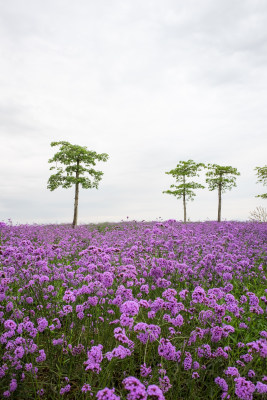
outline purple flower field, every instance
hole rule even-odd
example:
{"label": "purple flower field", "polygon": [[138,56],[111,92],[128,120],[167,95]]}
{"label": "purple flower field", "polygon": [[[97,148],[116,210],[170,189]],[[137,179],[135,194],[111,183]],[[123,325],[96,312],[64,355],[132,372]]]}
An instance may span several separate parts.
{"label": "purple flower field", "polygon": [[267,223],[212,222],[184,224],[171,220],[163,223],[126,222],[104,228],[83,226],[73,229],[68,226],[10,225],[0,224],[0,399],[95,399],[99,400],[226,399],[265,399],[267,394],[267,330],[266,315],[267,293],[266,285]]}

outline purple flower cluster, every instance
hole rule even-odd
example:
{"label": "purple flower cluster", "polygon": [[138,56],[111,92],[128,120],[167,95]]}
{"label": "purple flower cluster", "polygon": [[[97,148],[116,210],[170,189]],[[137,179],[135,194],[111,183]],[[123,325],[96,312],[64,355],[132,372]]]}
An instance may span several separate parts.
{"label": "purple flower cluster", "polygon": [[123,346],[121,345],[119,345],[119,346],[115,348],[111,351],[106,353],[105,356],[109,361],[113,359],[114,358],[124,359],[125,358],[128,356],[131,356],[131,351]]}
{"label": "purple flower cluster", "polygon": [[171,343],[168,339],[162,338],[158,347],[158,354],[162,357],[166,359],[166,360],[173,361],[177,360],[177,352],[175,346],[171,344]]}
{"label": "purple flower cluster", "polygon": [[[99,400],[117,400],[121,398],[129,400],[176,398],[207,398],[213,397],[227,399],[231,397],[248,400],[266,395],[267,379],[263,374],[267,355],[267,333],[264,329],[267,301],[266,279],[267,245],[267,224],[233,222],[184,224],[171,220],[150,223],[125,222],[103,231],[87,226],[80,226],[74,230],[67,226],[40,226],[0,224],[0,398],[24,398],[26,390],[30,399],[39,396],[52,399],[56,394],[68,398],[76,397],[76,393]],[[51,380],[51,387],[47,384],[44,391],[43,384]],[[58,367],[58,376],[53,373]]]}
{"label": "purple flower cluster", "polygon": [[252,400],[253,398],[253,393],[255,392],[256,388],[254,384],[250,381],[248,381],[244,378],[240,377],[236,378],[235,379],[235,393],[239,399],[244,400]]}
{"label": "purple flower cluster", "polygon": [[152,342],[156,341],[159,337],[161,332],[161,328],[159,326],[151,324],[147,324],[142,322],[138,322],[134,327],[134,331],[137,332],[144,331],[144,334],[143,332],[138,334],[137,337],[143,344],[145,344],[149,341]]}
{"label": "purple flower cluster", "polygon": [[123,383],[125,389],[130,392],[127,395],[127,400],[146,400],[147,398],[147,394],[145,386],[141,383],[139,379],[130,376],[130,377],[125,378],[122,383]]}
{"label": "purple flower cluster", "polygon": [[102,370],[101,369],[100,365],[103,359],[103,356],[102,351],[103,347],[100,343],[98,346],[92,346],[92,347],[87,353],[87,361],[84,362],[84,365],[86,365],[85,371],[91,370],[94,372],[98,373]]}
{"label": "purple flower cluster", "polygon": [[104,389],[98,391],[96,395],[97,399],[98,400],[120,400],[120,397],[116,395],[115,394],[115,389],[104,388]]}
{"label": "purple flower cluster", "polygon": [[120,311],[121,313],[126,315],[127,316],[134,316],[138,314],[139,310],[139,304],[135,301],[125,301],[120,307]]}

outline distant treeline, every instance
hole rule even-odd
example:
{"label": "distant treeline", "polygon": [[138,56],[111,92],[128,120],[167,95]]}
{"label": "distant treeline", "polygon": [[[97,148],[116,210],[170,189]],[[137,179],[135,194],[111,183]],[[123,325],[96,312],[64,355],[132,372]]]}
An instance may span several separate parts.
{"label": "distant treeline", "polygon": [[[96,161],[101,161],[106,162],[109,157],[106,153],[99,154],[93,151],[88,150],[86,146],[73,145],[65,141],[52,142],[51,147],[60,146],[60,150],[47,162],[55,164],[49,169],[58,171],[50,176],[47,187],[52,191],[59,187],[68,188],[75,184],[75,190],[74,213],[72,227],[77,226],[78,214],[79,186],[85,189],[94,188],[98,188],[104,172],[95,170]],[[162,192],[173,195],[179,199],[183,198],[184,222],[187,222],[186,207],[187,200],[193,200],[196,195],[194,190],[206,188],[203,185],[190,179],[197,176],[202,169],[206,169],[206,182],[210,191],[218,190],[218,222],[221,222],[221,215],[222,193],[236,186],[236,176],[240,175],[236,168],[229,166],[224,166],[213,164],[196,163],[192,160],[180,161],[175,168],[165,173],[172,175],[176,182],[169,187],[172,189]],[[256,167],[257,182],[267,185],[267,165],[260,167]],[[266,199],[267,193],[256,196]]]}

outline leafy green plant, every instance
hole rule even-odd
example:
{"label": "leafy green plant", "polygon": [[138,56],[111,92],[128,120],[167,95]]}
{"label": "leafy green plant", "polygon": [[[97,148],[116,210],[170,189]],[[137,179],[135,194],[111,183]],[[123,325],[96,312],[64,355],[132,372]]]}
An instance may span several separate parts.
{"label": "leafy green plant", "polygon": [[[265,186],[267,186],[267,165],[266,165],[262,167],[257,167],[255,168],[257,177],[258,178],[257,183],[261,183]],[[260,198],[267,199],[267,193],[259,195],[255,196]]]}
{"label": "leafy green plant", "polygon": [[[98,188],[99,183],[103,176],[103,172],[94,170],[92,167],[96,165],[96,161],[107,161],[109,157],[107,153],[97,154],[96,152],[88,150],[86,146],[73,145],[65,141],[60,141],[58,142],[51,142],[51,147],[60,146],[60,150],[47,162],[52,163],[56,163],[56,165],[51,167],[50,170],[57,170],[57,173],[51,175],[48,181],[47,188],[53,191],[59,187],[65,188],[69,188],[73,185],[75,185],[74,215],[72,224],[73,228],[77,225],[79,192],[79,184],[85,189],[94,188]],[[58,166],[58,163],[64,166]],[[83,176],[87,174],[90,176]]]}
{"label": "leafy green plant", "polygon": [[215,164],[208,164],[207,168],[208,170],[206,174],[207,178],[206,179],[210,191],[218,190],[218,222],[222,221],[221,220],[221,213],[222,193],[226,191],[231,189],[236,186],[236,176],[240,175],[236,168],[229,166],[222,166]]}
{"label": "leafy green plant", "polygon": [[196,189],[203,189],[204,186],[196,182],[190,181],[186,181],[192,177],[198,176],[198,172],[204,167],[204,163],[195,163],[192,159],[187,161],[180,161],[175,168],[165,173],[173,176],[178,184],[179,185],[172,184],[170,187],[173,189],[162,192],[164,193],[173,195],[179,199],[182,198],[183,200],[184,220],[185,224],[187,220],[186,213],[186,200],[193,200],[196,195],[194,191]]}

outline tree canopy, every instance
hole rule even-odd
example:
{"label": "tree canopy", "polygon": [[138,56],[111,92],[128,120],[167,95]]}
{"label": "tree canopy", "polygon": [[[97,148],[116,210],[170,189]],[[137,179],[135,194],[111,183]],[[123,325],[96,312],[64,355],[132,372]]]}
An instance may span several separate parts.
{"label": "tree canopy", "polygon": [[185,193],[186,199],[192,200],[196,195],[192,190],[199,188],[204,188],[204,186],[198,183],[192,181],[187,183],[187,178],[195,177],[200,175],[198,173],[203,166],[204,168],[204,163],[196,163],[192,160],[187,161],[180,161],[175,168],[165,173],[171,175],[175,178],[177,183],[182,182],[178,185],[173,184],[169,187],[176,189],[174,190],[169,190],[162,192],[164,193],[171,194],[178,198],[182,198]]}
{"label": "tree canopy", "polygon": [[222,166],[215,164],[208,164],[207,166],[208,170],[206,173],[207,178],[206,179],[207,184],[208,182],[208,187],[210,191],[217,190],[219,186],[220,188],[221,186],[221,191],[224,192],[228,190],[230,190],[234,187],[236,187],[236,176],[240,175],[236,168],[229,166]]}
{"label": "tree canopy", "polygon": [[173,190],[167,190],[162,193],[164,193],[173,195],[179,199],[183,197],[184,215],[184,222],[186,222],[186,200],[193,200],[196,195],[194,191],[196,189],[204,188],[204,186],[196,182],[192,181],[187,181],[188,178],[191,178],[199,175],[198,172],[204,167],[204,163],[195,163],[192,159],[187,161],[180,161],[175,168],[165,173],[171,175],[172,175],[176,182],[181,184],[177,185],[173,184],[169,187]]}
{"label": "tree canopy", "polygon": [[[65,141],[60,141],[58,142],[52,142],[50,146],[60,146],[60,150],[47,162],[52,163],[56,163],[56,165],[51,167],[50,170],[57,170],[57,173],[51,175],[48,181],[47,187],[52,191],[59,187],[68,188],[77,183],[77,178],[83,189],[93,188],[98,188],[99,183],[103,175],[103,171],[97,171],[90,166],[96,166],[96,161],[107,161],[109,157],[107,153],[98,154],[94,151],[89,151],[86,146],[73,145]],[[91,177],[84,176],[86,173]],[[64,169],[61,165],[65,165]],[[79,176],[76,176],[77,172]]]}
{"label": "tree canopy", "polygon": [[96,161],[107,161],[109,156],[105,153],[99,154],[94,151],[89,151],[86,146],[73,145],[65,141],[51,142],[51,147],[60,146],[59,151],[47,162],[56,164],[49,169],[58,171],[51,175],[48,181],[47,188],[53,191],[59,187],[65,188],[69,188],[73,185],[75,185],[75,198],[74,209],[73,228],[77,225],[78,206],[79,186],[80,184],[83,189],[98,188],[99,183],[104,173],[91,167],[96,165]]}
{"label": "tree canopy", "polygon": [[236,176],[240,175],[236,168],[229,166],[222,166],[215,164],[208,164],[207,167],[208,171],[206,173],[207,178],[205,179],[208,184],[209,191],[218,190],[218,222],[222,221],[221,220],[221,194],[226,191],[231,189],[236,186]]}
{"label": "tree canopy", "polygon": [[[267,165],[266,165],[262,167],[257,167],[255,168],[257,177],[258,178],[257,182],[260,183],[261,183],[265,186],[267,186]],[[267,193],[259,195],[255,196],[260,198],[267,199]]]}

